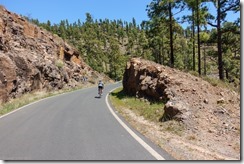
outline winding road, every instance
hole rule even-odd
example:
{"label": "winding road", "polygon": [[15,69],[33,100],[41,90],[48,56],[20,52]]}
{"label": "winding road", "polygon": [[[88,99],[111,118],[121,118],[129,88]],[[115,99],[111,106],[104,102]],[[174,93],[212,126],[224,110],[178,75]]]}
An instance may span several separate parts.
{"label": "winding road", "polygon": [[120,83],[105,85],[104,94],[103,98],[97,98],[97,87],[83,89],[47,98],[28,105],[19,109],[12,113],[0,117],[0,160],[172,160],[173,158],[160,148],[155,145],[139,133],[131,128],[112,108],[109,104],[107,94],[113,89],[122,85]]}

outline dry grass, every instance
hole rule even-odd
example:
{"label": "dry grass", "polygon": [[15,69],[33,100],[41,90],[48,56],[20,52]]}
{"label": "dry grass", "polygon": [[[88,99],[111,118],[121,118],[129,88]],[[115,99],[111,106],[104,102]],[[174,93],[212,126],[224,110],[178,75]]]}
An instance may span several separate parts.
{"label": "dry grass", "polygon": [[49,91],[51,92],[45,91],[38,91],[24,94],[24,95],[18,98],[12,99],[6,103],[1,103],[0,106],[0,116],[10,112],[16,109],[31,103],[44,98],[49,97],[63,93],[68,92],[70,92],[79,89],[83,88],[83,86],[81,85],[73,88],[57,90],[58,91]]}
{"label": "dry grass", "polygon": [[112,92],[110,97],[113,105],[115,106],[115,108],[121,111],[122,110],[125,108],[129,109],[136,113],[139,116],[143,116],[144,118],[154,122],[158,122],[163,115],[163,109],[164,105],[163,103],[153,102],[149,102],[142,99],[138,99],[134,97],[129,97],[124,94],[122,88],[119,88]]}

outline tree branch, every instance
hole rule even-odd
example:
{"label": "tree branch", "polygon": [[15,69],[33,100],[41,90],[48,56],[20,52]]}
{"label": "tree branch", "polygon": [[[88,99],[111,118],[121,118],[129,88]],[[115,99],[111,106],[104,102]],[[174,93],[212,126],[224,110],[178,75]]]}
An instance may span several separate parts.
{"label": "tree branch", "polygon": [[206,23],[212,26],[217,28],[217,25],[210,23],[212,22],[208,22]]}
{"label": "tree branch", "polygon": [[234,5],[231,5],[227,8],[226,9],[221,11],[221,13],[224,13],[232,9],[234,9],[239,5],[235,4],[232,4]]}
{"label": "tree branch", "polygon": [[183,11],[183,9],[184,11],[186,7],[182,7],[184,8],[180,8],[182,9],[176,13],[173,14],[173,16],[174,16]]}
{"label": "tree branch", "polygon": [[234,34],[240,34],[240,31],[238,31],[234,29],[224,29],[220,32],[223,33],[225,33],[230,32]]}

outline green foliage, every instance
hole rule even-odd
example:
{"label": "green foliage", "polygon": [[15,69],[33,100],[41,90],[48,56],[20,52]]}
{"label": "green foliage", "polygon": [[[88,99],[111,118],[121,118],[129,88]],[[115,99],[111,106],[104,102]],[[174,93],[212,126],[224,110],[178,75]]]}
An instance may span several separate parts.
{"label": "green foliage", "polygon": [[[86,13],[86,21],[82,24],[80,20],[72,24],[69,23],[68,20],[63,20],[58,24],[51,25],[50,20],[46,23],[39,23],[37,24],[48,30],[61,37],[77,48],[80,52],[82,58],[95,70],[101,73],[105,73],[115,80],[121,80],[122,78],[126,62],[129,57],[135,56],[139,57],[143,57],[147,59],[151,59],[151,54],[150,49],[148,45],[148,39],[145,32],[138,27],[134,18],[132,19],[132,23],[124,22],[121,20],[117,20],[111,21],[106,19],[104,20],[93,20],[93,19],[90,13]],[[56,63],[58,67],[62,67],[62,63]],[[34,23],[39,21],[33,21]]]}
{"label": "green foliage", "polygon": [[227,82],[229,81],[224,81],[216,78],[205,76],[203,76],[203,78],[204,80],[209,82],[211,85],[220,87],[225,88],[229,88],[237,92],[240,92],[239,88],[240,90],[240,88],[235,86],[235,84],[231,83]]}
{"label": "green foliage", "polygon": [[59,69],[63,68],[64,64],[64,62],[63,61],[59,59],[59,60],[56,61],[55,64]]}
{"label": "green foliage", "polygon": [[132,110],[139,115],[142,116],[147,119],[153,121],[158,122],[161,117],[162,117],[163,113],[164,104],[162,103],[152,102],[148,102],[143,100],[137,99],[133,97],[129,97],[124,93],[122,88],[118,88],[112,92],[110,97],[114,106],[119,110],[123,110],[125,108]]}
{"label": "green foliage", "polygon": [[[72,88],[68,88],[62,89],[55,91],[51,90],[50,92],[46,91],[40,91],[35,92],[27,93],[21,96],[22,97],[15,98],[5,103],[0,102],[0,116],[1,116],[19,108],[20,108],[26,105],[45,98],[61,94],[74,91],[80,89],[84,87],[83,85],[79,85],[77,86]],[[95,84],[94,82],[93,84]]]}
{"label": "green foliage", "polygon": [[[124,115],[126,119],[127,117],[127,111],[124,109],[130,110],[137,115],[142,116],[147,120],[154,122],[159,123],[159,121],[162,117],[164,112],[163,107],[164,109],[164,105],[163,103],[149,102],[143,100],[137,99],[134,97],[130,97],[128,96],[124,93],[123,92],[122,88],[118,88],[111,93],[109,98],[110,98],[112,104],[120,114]],[[161,131],[166,131],[181,136],[184,131],[185,131],[186,127],[182,124],[179,122],[175,120],[171,120],[166,122],[160,123]],[[133,119],[132,117],[133,121],[136,121]]]}
{"label": "green foliage", "polygon": [[[92,68],[101,73],[104,73],[114,79],[118,80],[122,79],[125,66],[128,59],[132,57],[140,57],[145,59],[152,60],[162,65],[173,66],[178,69],[188,71],[195,71],[196,64],[204,66],[199,71],[204,71],[204,75],[208,75],[213,76],[218,72],[219,66],[218,36],[219,32],[214,28],[208,31],[206,25],[207,21],[213,21],[216,16],[212,14],[212,11],[208,11],[207,5],[216,1],[208,1],[198,0],[199,4],[194,0],[173,1],[171,0],[164,1],[158,0],[152,0],[146,9],[149,19],[148,21],[143,21],[139,26],[134,18],[129,22],[118,20],[112,20],[104,19],[94,20],[90,13],[86,13],[85,23],[80,20],[71,24],[67,20],[63,20],[58,24],[53,24],[49,21],[46,23],[41,23],[37,20],[28,18],[28,20],[46,29],[59,36],[77,48],[85,62],[89,64]],[[222,36],[221,41],[221,51],[223,56],[221,64],[222,64],[225,72],[225,78],[229,81],[237,84],[240,79],[240,20],[239,18],[234,22],[229,22],[223,21],[220,28]],[[221,10],[239,11],[237,0],[232,0],[233,3],[226,1],[222,2]],[[180,20],[183,22],[187,21],[190,26],[183,30],[180,24]],[[199,43],[196,39],[198,35],[195,31],[197,26],[200,26],[199,39]],[[187,9],[190,9],[189,16],[181,12]],[[223,13],[221,19],[225,20],[226,15]],[[199,19],[197,22],[196,11],[198,11]],[[201,56],[198,50],[200,50]]]}
{"label": "green foliage", "polygon": [[200,75],[195,71],[189,71],[190,74],[197,77]]}

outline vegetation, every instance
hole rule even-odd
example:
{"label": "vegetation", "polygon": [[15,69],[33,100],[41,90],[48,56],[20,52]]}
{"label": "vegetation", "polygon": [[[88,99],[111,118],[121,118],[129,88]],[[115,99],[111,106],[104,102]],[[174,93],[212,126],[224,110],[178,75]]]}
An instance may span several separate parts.
{"label": "vegetation", "polygon": [[60,59],[56,61],[55,64],[59,69],[63,68],[64,64],[62,60],[61,61]]}
{"label": "vegetation", "polygon": [[[149,19],[138,24],[134,18],[129,22],[118,20],[112,20],[104,19],[94,20],[89,12],[86,15],[86,19],[83,23],[79,18],[77,22],[71,23],[67,20],[63,20],[58,24],[53,24],[49,21],[42,23],[34,19],[29,20],[42,27],[61,37],[74,46],[79,50],[82,58],[94,69],[99,72],[104,73],[116,80],[122,80],[125,63],[130,57],[141,57],[145,59],[152,60],[158,63],[186,71],[196,71],[200,76],[203,75],[218,78],[222,80],[240,85],[240,57],[241,53],[240,48],[240,15],[232,22],[227,22],[226,17],[230,12],[240,14],[240,0],[183,0],[152,0],[147,7],[145,6]],[[181,23],[188,23],[188,27],[183,28]],[[209,6],[213,7],[210,11]]]}
{"label": "vegetation", "polygon": [[15,98],[11,100],[6,103],[0,103],[0,116],[8,113],[12,111],[22,107],[26,105],[36,101],[42,99],[53,96],[63,93],[70,92],[79,89],[80,89],[84,86],[81,85],[73,88],[65,89],[54,91],[47,91],[33,92],[25,94],[22,96],[18,98]]}
{"label": "vegetation", "polygon": [[112,92],[110,97],[113,104],[113,106],[115,106],[118,111],[122,111],[124,108],[129,109],[135,112],[137,115],[142,116],[148,120],[158,122],[162,116],[163,114],[163,109],[164,105],[163,103],[155,102],[150,102],[140,99],[138,99],[134,97],[130,97],[128,96],[124,93],[122,88],[118,88],[120,89],[117,89]]}
{"label": "vegetation", "polygon": [[115,90],[110,94],[110,99],[112,104],[121,115],[129,122],[136,129],[138,129],[142,134],[145,127],[142,129],[135,125],[135,119],[130,114],[128,117],[128,114],[125,109],[128,109],[132,111],[137,116],[141,116],[145,119],[149,121],[160,125],[160,131],[165,131],[181,136],[182,134],[185,130],[185,126],[179,122],[175,120],[170,120],[166,122],[159,122],[159,121],[162,117],[164,112],[163,107],[164,109],[164,104],[162,103],[154,102],[150,102],[140,99],[134,97],[130,97],[124,94],[122,88],[119,88]]}

